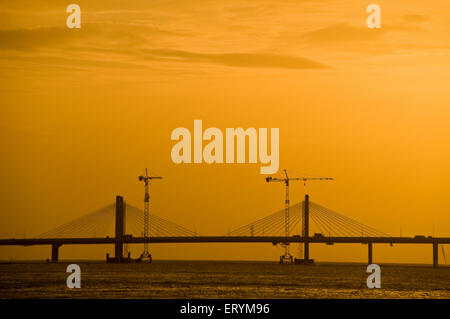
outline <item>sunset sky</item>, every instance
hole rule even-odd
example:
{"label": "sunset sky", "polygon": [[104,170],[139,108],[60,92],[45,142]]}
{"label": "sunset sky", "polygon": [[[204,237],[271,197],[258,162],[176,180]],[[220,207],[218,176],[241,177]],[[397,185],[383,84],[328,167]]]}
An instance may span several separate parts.
{"label": "sunset sky", "polygon": [[[183,126],[193,131],[193,121],[201,118],[204,127],[280,128],[280,167],[306,175],[335,177],[335,182],[292,183],[290,200],[295,204],[308,192],[313,201],[394,236],[435,235],[450,238],[450,4],[447,0],[350,1],[320,0],[188,1],[108,0],[40,1],[9,0],[0,2],[0,174],[1,182],[0,238],[32,237],[113,202],[118,193],[134,206],[143,207],[143,186],[137,178],[146,168],[164,178],[151,186],[151,212],[206,235],[220,235],[283,208],[285,191],[281,184],[267,183],[259,172],[260,164],[174,164],[169,156],[174,142],[169,139],[173,129]],[[248,259],[277,260],[282,250],[271,245],[149,245],[154,259]],[[381,245],[374,248],[374,261],[431,263],[431,246]],[[368,247],[360,245],[312,245],[311,257],[320,261],[366,261]],[[50,257],[50,247],[0,247],[0,259],[42,259]],[[63,247],[59,250],[61,258],[102,258],[114,247]],[[366,25],[366,6],[378,3],[382,11],[382,28],[370,30]],[[66,5],[77,2],[81,8],[81,29],[67,29]],[[134,246],[131,253],[137,257],[143,247]]]}

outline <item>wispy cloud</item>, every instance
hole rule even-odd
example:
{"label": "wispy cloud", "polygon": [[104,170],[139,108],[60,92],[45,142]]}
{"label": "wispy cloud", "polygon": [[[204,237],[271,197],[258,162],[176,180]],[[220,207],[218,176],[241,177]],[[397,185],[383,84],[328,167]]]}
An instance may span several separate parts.
{"label": "wispy cloud", "polygon": [[304,40],[310,43],[326,43],[347,42],[351,42],[370,41],[378,38],[385,33],[385,29],[374,29],[372,30],[367,28],[361,27],[357,27],[351,26],[345,23],[340,23],[342,24],[337,24],[305,33],[303,36]]}
{"label": "wispy cloud", "polygon": [[284,55],[253,53],[224,53],[220,54],[198,53],[178,50],[164,49],[158,50],[146,50],[145,52],[151,57],[163,58],[170,62],[199,63],[205,63],[216,64],[235,67],[262,68],[304,69],[326,69],[328,67],[320,63],[307,58]]}
{"label": "wispy cloud", "polygon": [[184,34],[170,31],[157,27],[151,26],[139,26],[127,24],[126,25],[115,23],[105,23],[101,24],[84,24],[81,29],[69,29],[64,26],[56,27],[46,27],[11,29],[0,29],[0,48],[7,49],[26,50],[42,48],[56,49],[68,47],[72,48],[77,45],[86,47],[89,46],[101,48],[108,47],[112,49],[136,47],[152,44],[157,40],[172,37],[181,37],[185,36]]}
{"label": "wispy cloud", "polygon": [[12,30],[0,30],[0,48],[7,49],[11,49],[26,50],[38,47],[52,46],[56,44],[64,44],[70,40],[70,37],[67,31],[62,28],[56,27],[50,27],[48,28],[20,29]]}
{"label": "wispy cloud", "polygon": [[408,15],[404,15],[403,18],[406,22],[414,22],[418,23],[425,22],[430,20],[430,17],[426,15],[416,14],[406,14]]}
{"label": "wispy cloud", "polygon": [[[104,55],[109,54],[109,62],[101,64],[114,68],[123,66],[123,56],[131,57],[134,64],[141,65],[150,62],[164,62],[194,64],[211,64],[234,67],[253,68],[306,69],[327,69],[325,65],[311,59],[289,55],[262,53],[205,53],[182,50],[162,49],[156,43],[146,39],[144,33],[151,34],[153,40],[159,36],[163,38],[174,35],[169,32],[154,28],[148,28],[144,31],[140,29],[133,33],[133,28],[120,31],[120,26],[112,25],[110,29],[96,25],[90,25],[78,30],[71,30],[61,27],[54,27],[10,30],[0,30],[0,49],[4,49],[21,51],[25,54],[18,55],[16,61],[20,60],[35,63],[39,61],[46,64],[50,62],[55,65],[76,64],[84,67],[97,65],[99,58],[98,54]],[[82,58],[72,61],[68,61],[60,54],[68,50],[71,54],[82,53]],[[31,56],[27,54],[41,49],[46,49],[43,53]],[[3,59],[12,59],[13,55],[3,55]],[[54,52],[51,58],[46,54]]]}

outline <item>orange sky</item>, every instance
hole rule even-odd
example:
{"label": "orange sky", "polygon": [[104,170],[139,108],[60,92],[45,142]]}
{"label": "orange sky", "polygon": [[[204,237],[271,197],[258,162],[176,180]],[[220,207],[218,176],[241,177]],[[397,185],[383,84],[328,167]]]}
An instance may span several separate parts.
{"label": "orange sky", "polygon": [[[67,1],[31,1],[18,0],[0,2],[0,107],[1,185],[0,238],[36,235],[112,202],[118,193],[135,206],[142,207],[143,188],[136,178],[146,167],[165,178],[152,187],[152,212],[206,235],[220,234],[281,209],[284,202],[284,190],[281,185],[267,184],[259,173],[260,164],[176,165],[170,159],[172,129],[179,127],[193,128],[193,119],[201,119],[205,127],[276,127],[280,128],[280,166],[310,175],[331,176],[337,180],[332,183],[293,184],[291,190],[292,202],[299,202],[306,190],[313,201],[395,236],[423,234],[436,236],[450,236],[450,150],[450,3],[445,0],[376,1],[382,8],[382,29],[370,31],[366,26],[366,6],[373,2],[328,0],[264,1],[178,1],[116,0],[76,1],[82,9],[82,26],[80,30],[70,30],[65,26]],[[277,260],[280,250],[269,245],[170,245],[150,247],[155,258],[250,259]],[[431,246],[375,246],[375,262],[431,262]],[[316,260],[366,261],[366,247],[359,245],[336,246],[313,245],[311,253]],[[15,248],[0,247],[0,259],[48,258],[50,247]],[[112,247],[62,247],[61,258],[102,258]],[[132,249],[134,255],[140,254],[141,246]]]}

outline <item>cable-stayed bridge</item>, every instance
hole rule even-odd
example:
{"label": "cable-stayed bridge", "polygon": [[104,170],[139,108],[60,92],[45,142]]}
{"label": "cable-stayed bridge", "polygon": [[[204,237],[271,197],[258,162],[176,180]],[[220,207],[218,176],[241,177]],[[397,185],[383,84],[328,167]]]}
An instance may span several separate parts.
{"label": "cable-stayed bridge", "polygon": [[[97,238],[114,237],[115,233],[115,224],[116,204],[111,204],[107,206],[90,213],[65,224],[37,236],[37,238]],[[197,233],[158,216],[151,214],[149,216],[149,237],[186,237],[197,236]],[[142,237],[144,226],[144,215],[143,211],[129,204],[125,205],[125,228],[124,233],[133,237]]]}
{"label": "cable-stayed bridge", "polygon": [[[32,238],[10,239],[0,239],[0,245],[30,246],[35,245],[50,245],[52,249],[52,262],[58,261],[59,249],[62,245],[87,244],[111,244],[115,246],[115,257],[106,259],[113,262],[131,262],[130,256],[126,257],[122,254],[124,244],[163,243],[270,243],[285,246],[298,242],[303,258],[295,259],[297,263],[307,264],[312,262],[309,256],[309,245],[320,243],[330,245],[341,243],[359,243],[368,245],[368,263],[372,264],[373,244],[430,244],[433,249],[433,266],[438,267],[438,250],[439,244],[450,244],[450,238],[425,236],[407,237],[393,237],[385,233],[310,201],[307,194],[305,200],[289,208],[289,228],[291,232],[287,237],[285,233],[286,215],[284,209],[229,232],[222,236],[202,236],[195,232],[168,220],[155,215],[149,214],[148,235],[144,236],[144,227],[145,221],[143,211],[126,203],[121,196],[116,196],[116,203],[107,206]],[[281,256],[279,262],[284,262]]]}
{"label": "cable-stayed bridge", "polygon": [[[387,234],[365,225],[313,202],[309,202],[309,232],[313,234],[312,230],[316,230],[316,234],[318,234],[329,237],[392,237]],[[285,213],[284,209],[270,215],[229,232],[227,236],[283,236],[285,231],[284,225],[285,219]],[[305,225],[303,221],[305,217],[304,211],[305,201],[290,207],[290,229],[294,230],[294,233],[303,235]]]}

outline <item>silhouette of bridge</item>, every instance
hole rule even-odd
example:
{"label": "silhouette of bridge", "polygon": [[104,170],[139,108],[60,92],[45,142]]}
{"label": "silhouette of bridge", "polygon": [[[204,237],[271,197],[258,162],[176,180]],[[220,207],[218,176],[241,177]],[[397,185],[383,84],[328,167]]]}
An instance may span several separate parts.
{"label": "silhouette of bridge", "polygon": [[450,244],[450,238],[425,236],[407,237],[394,237],[345,216],[318,204],[309,201],[307,194],[304,201],[290,207],[289,229],[294,230],[291,236],[285,236],[285,209],[281,210],[263,218],[238,228],[222,236],[202,236],[195,232],[158,216],[150,214],[149,219],[149,237],[143,235],[144,223],[144,215],[142,210],[126,203],[121,196],[116,196],[116,202],[33,238],[9,239],[0,239],[0,245],[30,246],[37,245],[50,245],[52,249],[52,262],[58,262],[59,248],[63,245],[88,244],[113,244],[115,248],[115,257],[110,260],[117,262],[130,261],[129,257],[123,257],[123,244],[162,243],[266,243],[279,244],[284,246],[293,243],[298,243],[302,249],[303,259],[298,259],[297,262],[307,264],[312,262],[309,256],[309,245],[320,243],[330,245],[341,243],[359,243],[368,245],[368,264],[373,262],[373,244],[431,244],[433,249],[433,266],[438,268],[438,250],[439,244]]}

